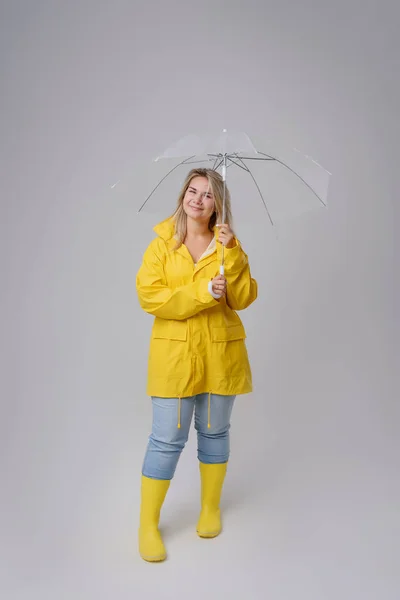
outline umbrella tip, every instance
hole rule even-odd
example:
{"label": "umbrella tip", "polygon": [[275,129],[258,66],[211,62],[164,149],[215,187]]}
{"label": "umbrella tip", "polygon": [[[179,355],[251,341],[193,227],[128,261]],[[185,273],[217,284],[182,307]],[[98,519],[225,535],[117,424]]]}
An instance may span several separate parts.
{"label": "umbrella tip", "polygon": [[224,128],[222,131],[224,132],[222,133],[226,133],[227,131],[228,130]]}

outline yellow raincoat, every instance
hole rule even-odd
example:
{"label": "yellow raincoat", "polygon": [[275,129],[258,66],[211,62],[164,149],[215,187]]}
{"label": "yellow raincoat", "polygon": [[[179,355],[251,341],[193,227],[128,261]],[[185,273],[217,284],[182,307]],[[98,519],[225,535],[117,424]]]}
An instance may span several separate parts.
{"label": "yellow raincoat", "polygon": [[224,395],[236,395],[252,392],[252,376],[245,341],[246,336],[244,327],[236,311],[247,308],[257,297],[257,283],[251,276],[248,258],[237,239],[235,247],[225,250],[225,276],[227,280],[227,297],[215,300],[208,290],[208,284],[219,272],[221,247],[214,239],[196,266],[185,244],[175,251],[174,225],[170,218],[153,228],[158,235],[149,245],[144,254],[142,263],[136,277],[136,284],[139,301],[143,310],[155,317],[151,336],[148,367],[147,394],[151,396],[181,398],[204,393]]}

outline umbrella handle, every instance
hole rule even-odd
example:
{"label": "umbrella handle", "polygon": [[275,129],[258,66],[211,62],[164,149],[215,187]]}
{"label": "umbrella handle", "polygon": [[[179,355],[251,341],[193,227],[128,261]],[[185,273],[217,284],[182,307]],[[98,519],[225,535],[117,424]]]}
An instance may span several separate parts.
{"label": "umbrella handle", "polygon": [[225,270],[224,269],[224,265],[220,265],[220,274],[223,275],[224,275]]}

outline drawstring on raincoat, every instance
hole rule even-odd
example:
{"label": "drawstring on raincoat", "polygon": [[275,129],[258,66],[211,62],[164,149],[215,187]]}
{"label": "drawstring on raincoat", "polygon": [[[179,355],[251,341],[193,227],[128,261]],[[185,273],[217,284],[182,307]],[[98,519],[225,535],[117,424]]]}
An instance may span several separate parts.
{"label": "drawstring on raincoat", "polygon": [[[211,412],[211,392],[212,394],[211,390],[208,394],[208,421],[207,428],[210,429],[211,427],[211,418],[210,420]],[[178,420],[177,429],[181,428],[181,397],[178,397]]]}

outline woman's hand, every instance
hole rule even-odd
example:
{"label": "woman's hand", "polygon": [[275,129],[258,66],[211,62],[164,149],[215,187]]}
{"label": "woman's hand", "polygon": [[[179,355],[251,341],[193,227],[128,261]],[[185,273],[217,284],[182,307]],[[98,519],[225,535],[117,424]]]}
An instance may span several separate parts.
{"label": "woman's hand", "polygon": [[226,291],[227,283],[226,279],[223,274],[222,276],[221,274],[212,279],[212,289],[215,294],[220,294],[218,295],[224,296],[226,295]]}
{"label": "woman's hand", "polygon": [[233,248],[235,245],[234,234],[230,228],[228,224],[217,224],[216,226],[218,229],[218,242],[222,243],[225,247],[229,248]]}

